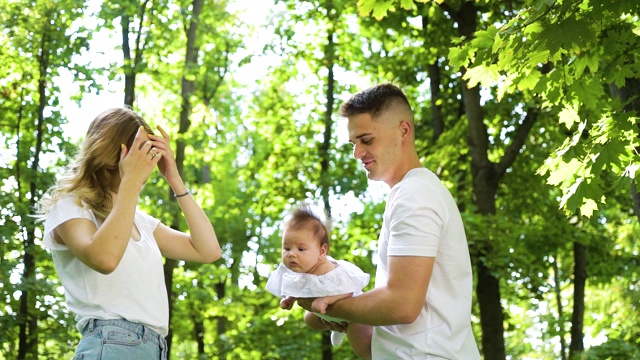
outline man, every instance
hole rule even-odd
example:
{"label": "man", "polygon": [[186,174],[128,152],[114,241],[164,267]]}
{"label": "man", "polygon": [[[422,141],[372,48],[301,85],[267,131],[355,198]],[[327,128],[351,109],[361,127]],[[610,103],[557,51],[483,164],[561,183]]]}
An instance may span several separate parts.
{"label": "man", "polygon": [[[348,119],[349,140],[354,144],[353,156],[361,162],[370,180],[383,181],[391,188],[383,217],[383,224],[379,237],[379,261],[374,289],[357,296],[338,301],[328,307],[325,313],[329,316],[346,319],[351,322],[346,326],[367,329],[359,324],[373,325],[370,356],[374,359],[451,359],[474,360],[480,357],[471,326],[472,272],[467,242],[461,217],[453,197],[433,172],[423,167],[416,152],[413,113],[405,94],[395,85],[381,84],[357,93],[341,106],[341,115]],[[305,316],[305,320],[310,327],[318,329],[340,329],[340,325],[319,321],[313,316]],[[311,299],[298,299],[298,304],[312,312]]]}

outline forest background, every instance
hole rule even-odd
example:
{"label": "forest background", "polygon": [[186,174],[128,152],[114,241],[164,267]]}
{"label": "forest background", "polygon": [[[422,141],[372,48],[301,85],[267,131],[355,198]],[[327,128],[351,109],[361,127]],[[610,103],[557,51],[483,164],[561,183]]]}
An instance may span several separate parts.
{"label": "forest background", "polygon": [[[640,359],[639,193],[637,189],[640,98],[640,3],[636,0],[507,0],[364,0],[268,1],[192,0],[52,1],[0,0],[0,152],[0,297],[0,359],[69,359],[79,338],[49,254],[41,247],[42,225],[32,217],[36,203],[76,152],[81,132],[102,109],[127,103],[152,123],[170,129],[180,170],[214,225],[224,250],[222,260],[205,265],[168,261],[164,264],[171,309],[169,342],[171,359],[355,359],[348,346],[331,347],[327,333],[310,331],[302,324],[302,309],[279,310],[278,299],[263,290],[267,277],[280,260],[280,228],[283,215],[294,202],[307,199],[318,203],[335,218],[331,252],[335,257],[350,260],[374,275],[376,242],[384,205],[385,188],[368,181],[351,154],[343,121],[336,114],[340,103],[352,93],[375,83],[390,81],[404,88],[415,110],[418,151],[425,166],[437,173],[456,198],[465,221],[474,270],[473,327],[484,359]],[[166,183],[153,175],[138,206],[176,228],[186,228]],[[257,22],[242,14],[247,8],[261,14]]]}

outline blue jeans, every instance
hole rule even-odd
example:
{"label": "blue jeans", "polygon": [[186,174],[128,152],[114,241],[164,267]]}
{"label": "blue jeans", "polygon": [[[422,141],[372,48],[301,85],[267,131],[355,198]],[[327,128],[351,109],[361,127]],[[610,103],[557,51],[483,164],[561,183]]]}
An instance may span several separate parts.
{"label": "blue jeans", "polygon": [[73,360],[121,360],[126,359],[167,360],[167,345],[165,339],[149,327],[122,319],[112,320],[106,320],[90,319],[82,331],[82,338],[77,347]]}

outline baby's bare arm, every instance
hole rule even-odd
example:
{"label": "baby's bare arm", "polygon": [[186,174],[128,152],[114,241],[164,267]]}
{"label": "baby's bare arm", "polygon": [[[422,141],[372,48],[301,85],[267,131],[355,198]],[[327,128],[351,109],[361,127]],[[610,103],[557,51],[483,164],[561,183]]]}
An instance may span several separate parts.
{"label": "baby's bare arm", "polygon": [[280,301],[280,307],[283,309],[289,310],[294,306],[292,305],[296,302],[296,298],[289,296]]}

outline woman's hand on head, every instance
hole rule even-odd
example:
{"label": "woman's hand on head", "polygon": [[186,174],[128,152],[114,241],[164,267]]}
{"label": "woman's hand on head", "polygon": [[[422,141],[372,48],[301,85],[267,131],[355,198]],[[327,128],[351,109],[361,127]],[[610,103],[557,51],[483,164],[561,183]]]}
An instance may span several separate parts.
{"label": "woman's hand on head", "polygon": [[152,142],[147,140],[147,134],[143,127],[140,127],[135,137],[130,150],[124,143],[122,146],[120,157],[119,170],[121,179],[130,179],[141,186],[145,183],[153,170],[162,157],[163,153],[162,150],[153,147]]}
{"label": "woman's hand on head", "polygon": [[171,148],[169,135],[162,127],[158,126],[156,127],[162,136],[149,134],[148,138],[153,146],[162,154],[162,159],[158,163],[158,167],[161,174],[170,184],[172,180],[179,177],[179,175],[174,154]]}

